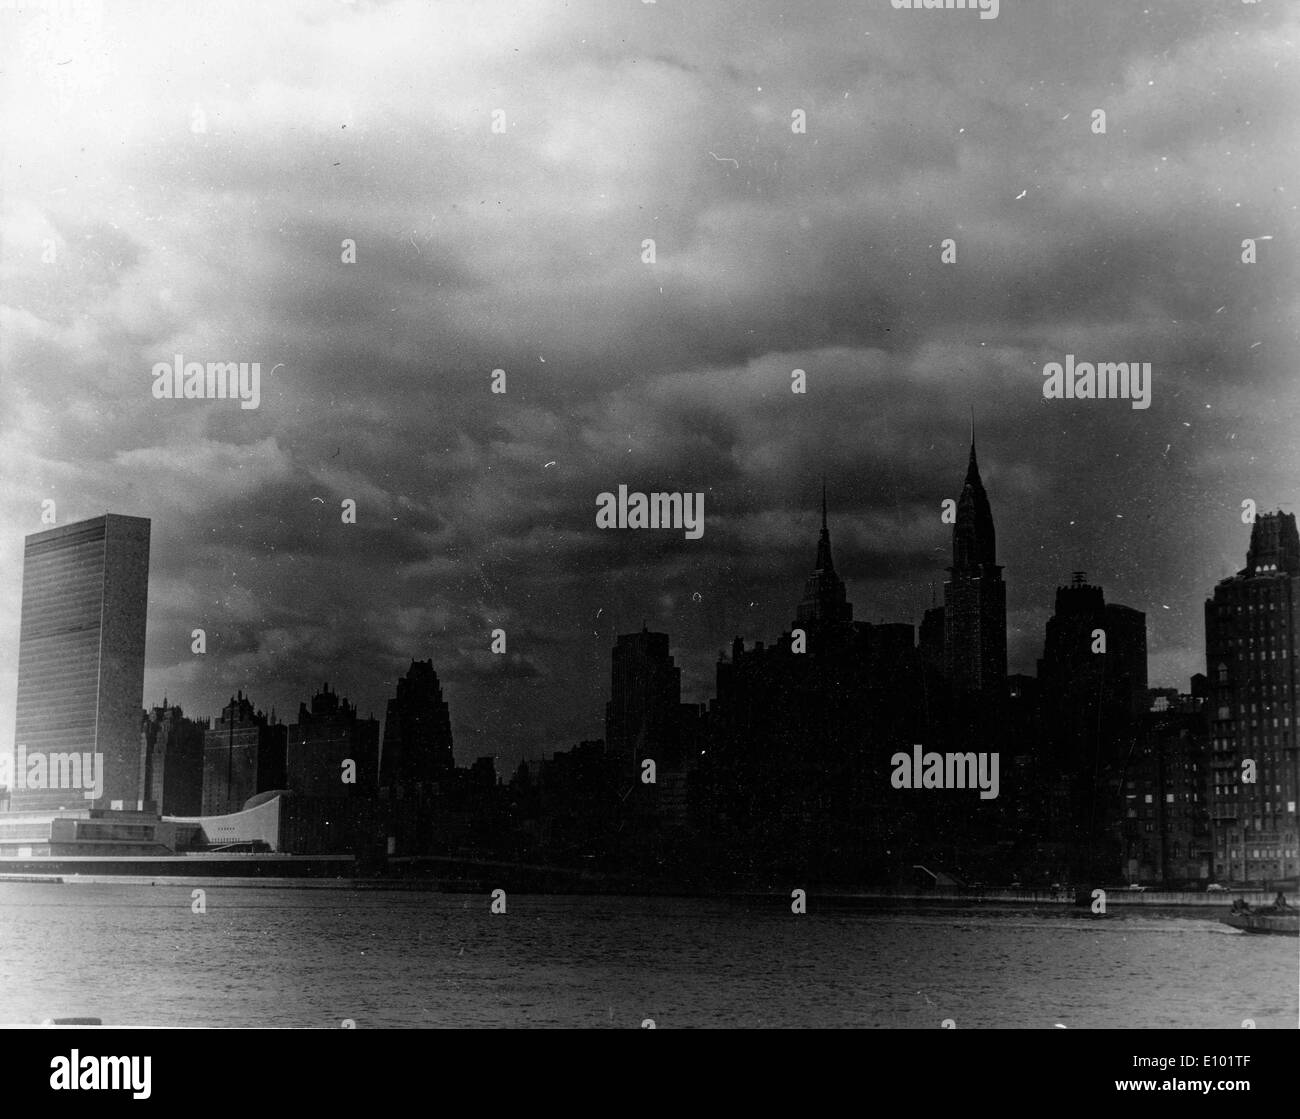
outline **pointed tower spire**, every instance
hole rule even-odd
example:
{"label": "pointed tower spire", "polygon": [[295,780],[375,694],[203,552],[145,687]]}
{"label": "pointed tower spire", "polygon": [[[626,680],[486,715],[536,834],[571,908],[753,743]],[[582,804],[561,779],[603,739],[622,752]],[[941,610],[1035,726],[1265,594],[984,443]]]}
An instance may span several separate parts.
{"label": "pointed tower spire", "polygon": [[956,521],[953,528],[953,561],[955,569],[972,569],[988,564],[996,564],[995,551],[995,532],[988,498],[980,475],[972,433],[968,466],[962,491],[958,500]]}
{"label": "pointed tower spire", "polygon": [[822,495],[822,521],[813,573],[808,578],[805,585],[804,596],[797,609],[797,624],[812,622],[849,622],[852,617],[852,606],[847,603],[845,585],[835,572],[832,558],[828,522],[826,481],[823,476]]}
{"label": "pointed tower spire", "polygon": [[966,484],[980,484],[980,479],[976,451],[973,405],[971,411],[970,449],[968,463],[968,468],[965,479]]}
{"label": "pointed tower spire", "polygon": [[834,571],[831,553],[830,540],[827,519],[826,480],[823,476],[822,495],[822,521],[815,566],[815,570],[822,571]]}
{"label": "pointed tower spire", "polygon": [[996,704],[1006,681],[1006,629],[1005,586],[996,557],[996,536],[990,503],[977,467],[973,410],[968,472],[958,501],[952,535],[953,557],[949,580],[944,584],[944,670],[949,686],[959,693],[981,692]]}

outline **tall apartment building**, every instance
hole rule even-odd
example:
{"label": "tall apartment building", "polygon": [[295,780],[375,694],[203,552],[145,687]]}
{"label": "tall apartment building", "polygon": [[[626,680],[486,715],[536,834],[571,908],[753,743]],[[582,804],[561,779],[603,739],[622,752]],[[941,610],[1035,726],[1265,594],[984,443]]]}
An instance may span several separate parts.
{"label": "tall apartment building", "polygon": [[1300,798],[1300,768],[1297,750],[1298,693],[1300,688],[1296,641],[1300,626],[1300,543],[1294,513],[1261,514],[1253,524],[1245,569],[1219,582],[1205,606],[1207,671],[1211,700],[1211,820],[1214,844],[1214,876],[1227,882],[1267,885],[1300,874],[1297,809]]}
{"label": "tall apartment building", "polygon": [[1212,858],[1207,797],[1209,751],[1204,696],[1204,676],[1193,677],[1191,694],[1180,694],[1171,688],[1150,690],[1151,709],[1140,718],[1132,749],[1113,770],[1112,777],[1124,814],[1113,821],[1120,837],[1120,874],[1123,880],[1175,888],[1209,882]]}
{"label": "tall apartment building", "polygon": [[1145,613],[1127,606],[1106,602],[1102,587],[1086,584],[1084,572],[1075,572],[1071,585],[1057,588],[1054,612],[1046,625],[1043,657],[1038,661],[1038,676],[1044,704],[1058,715],[1073,740],[1094,746],[1099,717],[1103,736],[1109,726],[1130,721],[1148,710],[1148,676]]}
{"label": "tall apartment building", "polygon": [[65,808],[137,809],[144,797],[140,760],[140,713],[142,709],[150,538],[149,519],[109,514],[29,535],[25,541],[11,811],[41,811]]}
{"label": "tall apartment building", "polygon": [[1118,819],[1129,810],[1111,786],[1109,776],[1135,751],[1141,718],[1148,705],[1145,613],[1104,599],[1103,588],[1085,583],[1083,572],[1076,572],[1071,585],[1057,588],[1054,611],[1045,628],[1044,652],[1038,663],[1038,687],[1043,749],[1043,776],[1047,783],[1048,838],[1089,853],[1086,861],[1075,866],[1075,873],[1092,873],[1111,868],[1123,855],[1106,847],[1119,841]]}
{"label": "tall apartment building", "polygon": [[256,794],[285,787],[286,727],[254,709],[253,703],[240,692],[224,707],[221,717],[205,732],[203,769],[202,816],[221,815],[241,811],[246,801]]}
{"label": "tall apartment building", "polygon": [[612,652],[611,675],[611,697],[606,706],[606,748],[620,770],[630,778],[639,772],[643,759],[653,758],[661,768],[675,766],[679,761],[679,727],[681,696],[681,674],[670,653],[668,634],[650,632],[644,626],[640,633],[620,635]]}
{"label": "tall apartment building", "polygon": [[141,763],[143,778],[143,799],[162,815],[190,817],[199,815],[202,807],[204,741],[208,722],[187,719],[179,706],[171,705],[164,698],[163,705],[145,713],[140,737]]}
{"label": "tall apartment building", "polygon": [[326,682],[320,692],[312,697],[311,705],[301,704],[296,722],[288,730],[286,758],[286,780],[288,787],[303,796],[318,798],[370,797],[377,794],[379,783],[379,722],[372,718],[360,718],[354,705],[331,690]]}

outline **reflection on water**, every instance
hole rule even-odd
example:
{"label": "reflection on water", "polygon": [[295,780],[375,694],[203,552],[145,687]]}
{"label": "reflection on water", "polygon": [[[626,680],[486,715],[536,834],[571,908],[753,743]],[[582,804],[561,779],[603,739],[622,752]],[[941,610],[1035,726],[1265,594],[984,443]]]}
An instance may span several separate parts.
{"label": "reflection on water", "polygon": [[1103,920],[1069,909],[986,908],[847,910],[811,907],[808,915],[791,915],[788,903],[664,898],[511,895],[506,915],[491,915],[486,895],[208,887],[205,914],[192,913],[190,887],[0,883],[0,1022],[26,1022],[71,1015],[97,1015],[108,1025],[335,1026],[349,1017],[360,1027],[495,1026],[637,1027],[651,1017],[659,1028],[722,1026],[937,1028],[950,1017],[958,1028],[1148,1028],[1237,1028],[1249,1017],[1261,1028],[1297,1027],[1297,952],[1295,939],[1244,935],[1217,923],[1214,911],[1114,912]]}

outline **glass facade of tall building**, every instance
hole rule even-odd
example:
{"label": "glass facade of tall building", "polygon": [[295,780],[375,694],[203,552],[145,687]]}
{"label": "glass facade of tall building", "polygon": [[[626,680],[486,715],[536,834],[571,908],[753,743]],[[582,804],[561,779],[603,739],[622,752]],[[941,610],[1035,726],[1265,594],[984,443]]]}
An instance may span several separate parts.
{"label": "glass facade of tall building", "polygon": [[140,745],[151,523],[148,519],[111,514],[29,535],[25,542],[15,734],[12,811],[99,808],[136,810],[141,799]]}

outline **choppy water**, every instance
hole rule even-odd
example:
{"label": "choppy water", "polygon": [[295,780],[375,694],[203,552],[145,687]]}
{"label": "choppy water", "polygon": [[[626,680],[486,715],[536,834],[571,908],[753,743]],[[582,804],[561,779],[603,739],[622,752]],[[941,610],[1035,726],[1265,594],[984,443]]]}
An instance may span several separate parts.
{"label": "choppy water", "polygon": [[1239,1028],[1248,1017],[1261,1029],[1297,1027],[1300,941],[1245,935],[1218,924],[1212,912],[1119,911],[1100,921],[1077,911],[1013,909],[818,910],[795,917],[785,905],[723,900],[512,895],[505,915],[492,915],[486,896],[209,887],[203,916],[192,913],[190,887],[0,883],[0,1022],[37,1022],[48,1017],[96,1015],[108,1025],[233,1026],[335,1026],[350,1018],[360,1027],[439,1026],[637,1027],[648,1017],[660,1028],[799,1026],[938,1028],[949,1018],[960,1028],[1143,1028]]}

